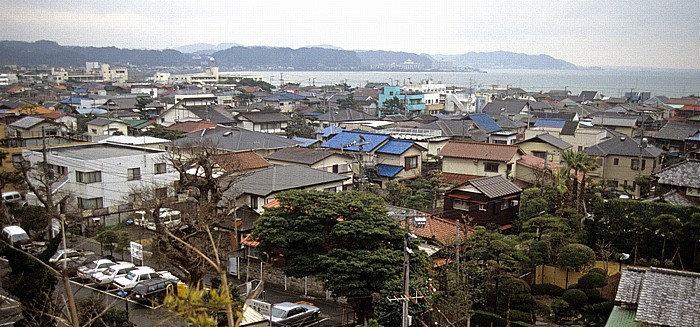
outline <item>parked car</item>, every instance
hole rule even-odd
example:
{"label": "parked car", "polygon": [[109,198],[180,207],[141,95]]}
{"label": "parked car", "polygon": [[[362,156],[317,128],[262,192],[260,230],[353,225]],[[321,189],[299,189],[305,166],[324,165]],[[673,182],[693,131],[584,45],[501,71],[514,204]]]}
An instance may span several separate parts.
{"label": "parked car", "polygon": [[27,206],[27,203],[20,193],[15,191],[11,191],[9,192],[3,192],[2,195],[2,203],[3,201],[6,205],[13,206]]}
{"label": "parked car", "polygon": [[175,287],[178,282],[175,280],[160,277],[162,278],[154,278],[140,282],[134,286],[131,293],[134,300],[146,304],[153,305],[161,303],[165,297],[169,286]]}
{"label": "parked car", "polygon": [[124,276],[131,271],[137,269],[133,263],[124,262],[126,263],[121,263],[111,266],[105,270],[101,272],[94,273],[91,277],[91,281],[98,286],[105,287],[111,284],[114,280],[116,278]]}
{"label": "parked car", "polygon": [[23,250],[27,250],[32,247],[32,242],[25,230],[20,227],[15,225],[5,226],[0,234],[0,237],[6,242],[12,246],[20,248]]}
{"label": "parked car", "polygon": [[[180,211],[175,210],[167,208],[160,208],[159,214],[159,218],[162,224],[167,228],[171,229],[175,228],[181,224],[180,215]],[[155,222],[149,217],[147,219],[147,215],[145,211],[140,210],[135,212],[134,213],[133,221],[134,225],[140,226],[147,229],[152,230],[156,230]]]}
{"label": "parked car", "polygon": [[320,314],[320,309],[312,305],[304,303],[281,302],[273,305],[271,311],[271,316],[272,326],[303,326],[317,320]]}
{"label": "parked car", "polygon": [[[98,259],[89,262],[85,265],[81,266],[77,269],[77,274],[79,278],[84,279],[89,279],[94,273],[101,272],[112,266],[118,264],[110,259]],[[119,262],[122,263],[128,263],[126,262]]]}
{"label": "parked car", "polygon": [[179,281],[179,279],[167,271],[162,271],[156,272],[153,268],[145,266],[137,267],[137,269],[131,271],[124,276],[114,279],[113,285],[120,290],[129,291],[139,283],[150,279],[159,278],[163,278],[175,281]]}
{"label": "parked car", "polygon": [[81,249],[68,248],[66,249],[61,249],[57,250],[55,254],[49,259],[49,263],[57,267],[62,267],[65,261],[67,268],[74,268],[80,265],[89,260],[94,260],[95,253],[90,251],[85,251]]}

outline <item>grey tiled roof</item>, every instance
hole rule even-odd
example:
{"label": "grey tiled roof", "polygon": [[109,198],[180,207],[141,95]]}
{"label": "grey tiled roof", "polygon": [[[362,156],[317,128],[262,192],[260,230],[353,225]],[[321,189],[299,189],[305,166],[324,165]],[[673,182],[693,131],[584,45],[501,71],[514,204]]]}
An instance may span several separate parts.
{"label": "grey tiled roof", "polygon": [[302,143],[276,135],[246,130],[241,128],[231,128],[220,126],[219,127],[194,132],[187,135],[186,137],[173,141],[172,144],[177,147],[186,147],[203,143],[208,144],[213,144],[216,148],[227,151],[234,152],[253,149],[276,149],[300,145]]}
{"label": "grey tiled roof", "polygon": [[619,283],[615,301],[621,302],[627,304],[638,304],[640,292],[642,285],[642,280],[647,270],[636,268],[627,268],[622,273]]}
{"label": "grey tiled roof", "polygon": [[278,151],[266,157],[266,159],[280,161],[310,165],[336,154],[335,152],[294,147],[292,148],[286,148]]}
{"label": "grey tiled roof", "polygon": [[263,197],[275,192],[294,189],[303,189],[312,186],[341,181],[351,177],[315,169],[299,165],[289,165],[287,166],[275,166],[262,170],[256,172],[243,178],[235,184],[234,188],[239,192],[257,195]]}
{"label": "grey tiled roof", "polygon": [[377,117],[367,114],[361,111],[349,109],[340,109],[336,110],[331,110],[330,112],[326,112],[318,116],[317,118],[319,121],[340,122],[345,121],[349,121],[368,120],[377,119]]}
{"label": "grey tiled roof", "polygon": [[480,178],[468,181],[466,184],[470,184],[485,195],[491,198],[495,198],[503,196],[521,192],[522,190],[514,184],[506,179],[500,175],[495,176]]}
{"label": "grey tiled roof", "polygon": [[548,133],[543,133],[522,141],[518,143],[521,143],[531,141],[541,140],[541,141],[549,144],[561,150],[571,148],[572,145]]}
{"label": "grey tiled roof", "polygon": [[685,187],[700,188],[700,160],[686,160],[688,161],[681,162],[665,168],[654,174],[654,176],[658,178],[658,183],[662,184]]}
{"label": "grey tiled roof", "polygon": [[[630,156],[639,156],[640,152],[639,142],[636,139],[624,136],[619,137],[614,137],[590,147],[585,150],[587,154],[594,156],[600,156],[604,157],[609,155]],[[649,158],[655,158],[662,154],[662,150],[654,146],[647,146],[642,149],[642,157]]]}
{"label": "grey tiled roof", "polygon": [[700,128],[700,127],[688,124],[681,122],[669,121],[655,134],[654,138],[658,139],[662,139],[682,141],[688,137],[694,135]]}
{"label": "grey tiled roof", "polygon": [[580,122],[572,121],[567,121],[562,128],[560,134],[563,135],[575,135],[575,133],[578,127],[579,123]]}
{"label": "grey tiled roof", "polygon": [[643,278],[638,304],[636,321],[658,325],[688,327],[700,326],[700,273],[694,273],[658,268],[653,268],[646,272]]}
{"label": "grey tiled roof", "polygon": [[98,126],[106,126],[110,124],[117,123],[124,124],[124,123],[104,118],[96,118],[86,123],[89,125]]}
{"label": "grey tiled roof", "polygon": [[233,115],[224,109],[227,106],[219,105],[200,105],[196,106],[188,106],[185,108],[203,120],[206,121],[219,124],[227,124],[238,121]]}
{"label": "grey tiled roof", "polygon": [[20,119],[10,124],[9,126],[16,128],[27,129],[31,128],[36,125],[44,121],[46,119],[32,116],[27,116],[25,117]]}
{"label": "grey tiled roof", "polygon": [[279,122],[285,122],[290,120],[290,117],[282,113],[278,112],[240,112],[237,117],[241,117],[246,119],[254,123]]}
{"label": "grey tiled roof", "polygon": [[595,125],[609,126],[628,127],[632,127],[636,125],[638,118],[636,117],[616,117],[594,116],[592,122]]}
{"label": "grey tiled roof", "polygon": [[421,128],[433,130],[438,130],[442,131],[442,136],[463,136],[467,137],[470,136],[470,130],[474,122],[466,120],[439,120],[423,125]]}

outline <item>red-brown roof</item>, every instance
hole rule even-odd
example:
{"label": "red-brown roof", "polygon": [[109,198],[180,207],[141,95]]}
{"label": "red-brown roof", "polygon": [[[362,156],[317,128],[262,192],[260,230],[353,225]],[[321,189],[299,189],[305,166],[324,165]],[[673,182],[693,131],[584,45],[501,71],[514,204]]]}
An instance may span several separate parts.
{"label": "red-brown roof", "polygon": [[268,203],[263,205],[262,208],[265,209],[275,208],[279,208],[281,204],[279,200],[278,199],[274,199],[274,200]]}
{"label": "red-brown roof", "polygon": [[[411,224],[408,229],[414,234],[425,239],[431,239],[441,244],[445,245],[453,243],[456,239],[456,235],[457,231],[456,226],[456,222],[452,220],[426,215],[426,226],[423,228],[418,228]],[[467,226],[461,223],[459,231],[460,237],[462,239],[473,232],[471,230],[467,231]],[[406,223],[402,221],[402,226]]]}
{"label": "red-brown roof", "polygon": [[241,171],[244,171],[265,168],[272,166],[270,163],[257,153],[252,151],[243,151],[245,152],[228,153],[215,155],[212,159],[218,164],[223,167],[228,166],[235,166],[231,168]]}
{"label": "red-brown roof", "polygon": [[[538,157],[533,155],[523,155],[516,163],[533,168],[542,169],[544,166],[544,159]],[[553,170],[562,166],[560,164],[549,161],[547,164],[548,168]]]}
{"label": "red-brown roof", "polygon": [[41,115],[42,117],[47,119],[54,120],[59,118],[65,116],[65,114],[59,111],[55,111]]}
{"label": "red-brown roof", "polygon": [[441,175],[445,180],[446,182],[454,184],[461,184],[467,181],[478,178],[482,177],[483,176],[470,175],[454,173],[447,173],[443,172]]}
{"label": "red-brown roof", "polygon": [[698,104],[698,99],[696,98],[670,98],[667,102],[667,104],[680,105],[694,105]]}
{"label": "red-brown roof", "polygon": [[202,129],[212,128],[218,126],[215,124],[210,122],[200,121],[189,121],[185,122],[180,122],[164,128],[165,130],[176,131],[184,133],[189,133],[204,130]]}
{"label": "red-brown roof", "polygon": [[487,160],[507,162],[513,159],[515,155],[522,152],[518,146],[473,142],[451,141],[444,146],[440,152],[440,155],[446,157],[452,157],[470,159]]}
{"label": "red-brown roof", "polygon": [[684,105],[682,108],[678,109],[680,111],[700,111],[700,105]]}

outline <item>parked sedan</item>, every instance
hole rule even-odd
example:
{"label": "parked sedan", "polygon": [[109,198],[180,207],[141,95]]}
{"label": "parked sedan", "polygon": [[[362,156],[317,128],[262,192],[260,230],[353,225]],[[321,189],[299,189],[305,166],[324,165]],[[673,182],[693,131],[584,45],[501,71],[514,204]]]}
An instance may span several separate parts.
{"label": "parked sedan", "polygon": [[[77,273],[78,277],[82,279],[90,279],[91,276],[96,273],[101,272],[114,265],[118,263],[108,259],[97,259],[86,264],[78,268]],[[123,261],[119,263],[124,263]]]}
{"label": "parked sedan", "polygon": [[317,320],[320,314],[320,309],[312,305],[301,303],[282,302],[273,305],[271,314],[272,326],[303,326]]}
{"label": "parked sedan", "polygon": [[49,263],[55,266],[55,267],[62,268],[64,261],[66,264],[68,269],[74,268],[82,264],[89,259],[92,260],[94,259],[95,253],[89,251],[85,251],[78,249],[69,248],[67,249],[63,249],[57,250],[55,254],[49,259]]}

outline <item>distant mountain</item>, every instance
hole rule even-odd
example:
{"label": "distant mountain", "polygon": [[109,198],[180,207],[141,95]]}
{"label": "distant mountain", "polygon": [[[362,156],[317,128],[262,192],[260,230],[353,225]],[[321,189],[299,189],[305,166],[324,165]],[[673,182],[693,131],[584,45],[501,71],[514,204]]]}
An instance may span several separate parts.
{"label": "distant mountain", "polygon": [[458,55],[434,55],[433,58],[439,58],[453,61],[455,66],[466,66],[484,69],[493,68],[533,69],[575,69],[578,67],[571,63],[542,54],[538,55],[531,55],[502,51],[494,52],[470,52],[466,54]]}
{"label": "distant mountain", "polygon": [[68,67],[69,66],[84,66],[85,62],[96,61],[118,65],[123,64],[161,66],[176,66],[189,64],[192,59],[175,50],[147,50],[121,49],[114,47],[92,47],[62,46],[55,42],[42,40],[34,42],[10,41],[0,41],[0,65],[43,65]]}
{"label": "distant mountain", "polygon": [[357,53],[352,51],[315,48],[302,48],[298,49],[284,48],[252,47],[243,47],[237,46],[231,48],[213,53],[212,56],[216,59],[217,65],[227,67],[256,68],[266,68],[270,67],[283,69],[322,70],[353,69],[357,69],[362,65]]}
{"label": "distant mountain", "polygon": [[186,45],[174,48],[174,49],[186,54],[209,55],[217,51],[224,50],[236,46],[242,46],[241,44],[233,43],[221,43],[217,45],[206,43],[197,43],[195,44]]}
{"label": "distant mountain", "polygon": [[303,47],[306,48],[319,48],[337,50],[345,50],[342,48],[331,45],[326,44],[322,44],[320,45],[310,45]]}
{"label": "distant mountain", "polygon": [[432,59],[427,56],[423,56],[412,53],[387,51],[356,51],[364,66],[375,66],[382,65],[401,64],[408,60],[422,64],[424,68],[430,68],[432,65]]}
{"label": "distant mountain", "polygon": [[530,55],[501,51],[484,53],[472,52],[461,55],[430,55],[404,52],[382,51],[354,51],[318,46],[295,49],[263,46],[245,47],[232,43],[223,43],[215,46],[211,44],[203,43],[184,46],[177,49],[195,52],[182,52],[174,49],[158,50],[136,49],[122,49],[114,47],[94,47],[64,46],[52,41],[23,42],[19,41],[0,41],[0,65],[44,65],[61,67],[76,66],[84,66],[85,62],[95,61],[118,65],[181,66],[196,66],[201,64],[202,56],[213,56],[216,60],[216,64],[222,68],[243,69],[351,70],[371,70],[394,69],[396,65],[410,61],[421,64],[424,69],[431,69],[433,58],[453,61],[456,68],[468,66],[475,68],[576,69],[574,64],[546,55]]}

